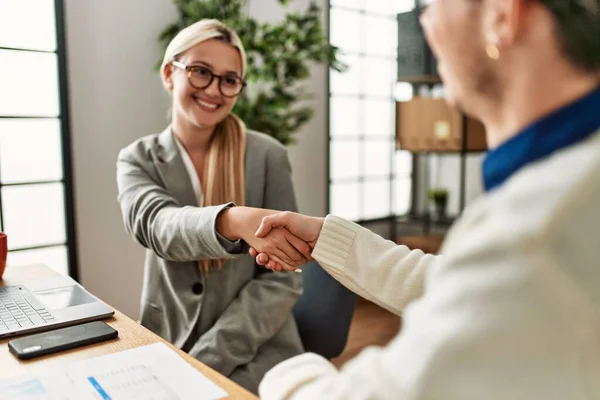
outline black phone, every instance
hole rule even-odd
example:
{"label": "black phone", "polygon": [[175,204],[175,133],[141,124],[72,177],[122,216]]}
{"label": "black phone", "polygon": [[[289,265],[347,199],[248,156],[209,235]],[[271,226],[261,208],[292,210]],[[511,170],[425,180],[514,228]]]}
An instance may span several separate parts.
{"label": "black phone", "polygon": [[118,332],[103,321],[96,321],[35,334],[9,341],[8,345],[10,352],[20,359],[30,359],[41,356],[51,354],[70,349],[112,339],[118,337]]}

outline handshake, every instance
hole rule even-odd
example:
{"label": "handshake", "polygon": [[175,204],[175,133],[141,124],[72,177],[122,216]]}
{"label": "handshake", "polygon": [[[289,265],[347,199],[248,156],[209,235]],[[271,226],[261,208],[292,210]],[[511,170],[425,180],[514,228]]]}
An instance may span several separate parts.
{"label": "handshake", "polygon": [[217,219],[217,231],[229,240],[244,240],[250,247],[250,256],[255,257],[258,264],[275,271],[296,271],[298,267],[305,264],[313,259],[311,255],[323,226],[324,218],[311,217],[291,212],[282,212],[246,207],[232,207],[224,210]]}

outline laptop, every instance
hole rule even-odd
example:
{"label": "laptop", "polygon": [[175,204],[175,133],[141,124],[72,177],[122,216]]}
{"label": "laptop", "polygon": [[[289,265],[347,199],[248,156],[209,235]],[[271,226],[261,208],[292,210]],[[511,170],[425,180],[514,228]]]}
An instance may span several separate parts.
{"label": "laptop", "polygon": [[67,275],[49,278],[33,280],[23,285],[13,285],[0,287],[0,338],[43,331],[110,317],[114,314],[114,310],[84,289],[81,285]]}

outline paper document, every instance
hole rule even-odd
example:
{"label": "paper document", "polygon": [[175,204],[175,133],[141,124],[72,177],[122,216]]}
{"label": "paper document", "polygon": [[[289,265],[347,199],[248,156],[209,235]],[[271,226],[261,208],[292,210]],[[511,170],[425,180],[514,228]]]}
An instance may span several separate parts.
{"label": "paper document", "polygon": [[175,352],[162,343],[158,343],[74,363],[61,370],[39,375],[0,381],[0,400],[157,400],[211,400],[220,399],[227,396],[226,392],[192,367]]}

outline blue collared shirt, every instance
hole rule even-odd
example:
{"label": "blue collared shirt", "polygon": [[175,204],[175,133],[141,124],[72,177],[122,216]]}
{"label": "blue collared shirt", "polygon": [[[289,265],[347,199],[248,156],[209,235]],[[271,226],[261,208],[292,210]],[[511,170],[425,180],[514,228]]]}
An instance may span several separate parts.
{"label": "blue collared shirt", "polygon": [[486,154],[483,164],[483,177],[485,190],[490,191],[500,186],[514,174],[531,163],[541,160],[555,152],[581,142],[600,129],[600,86],[588,94],[533,123],[515,136]]}

